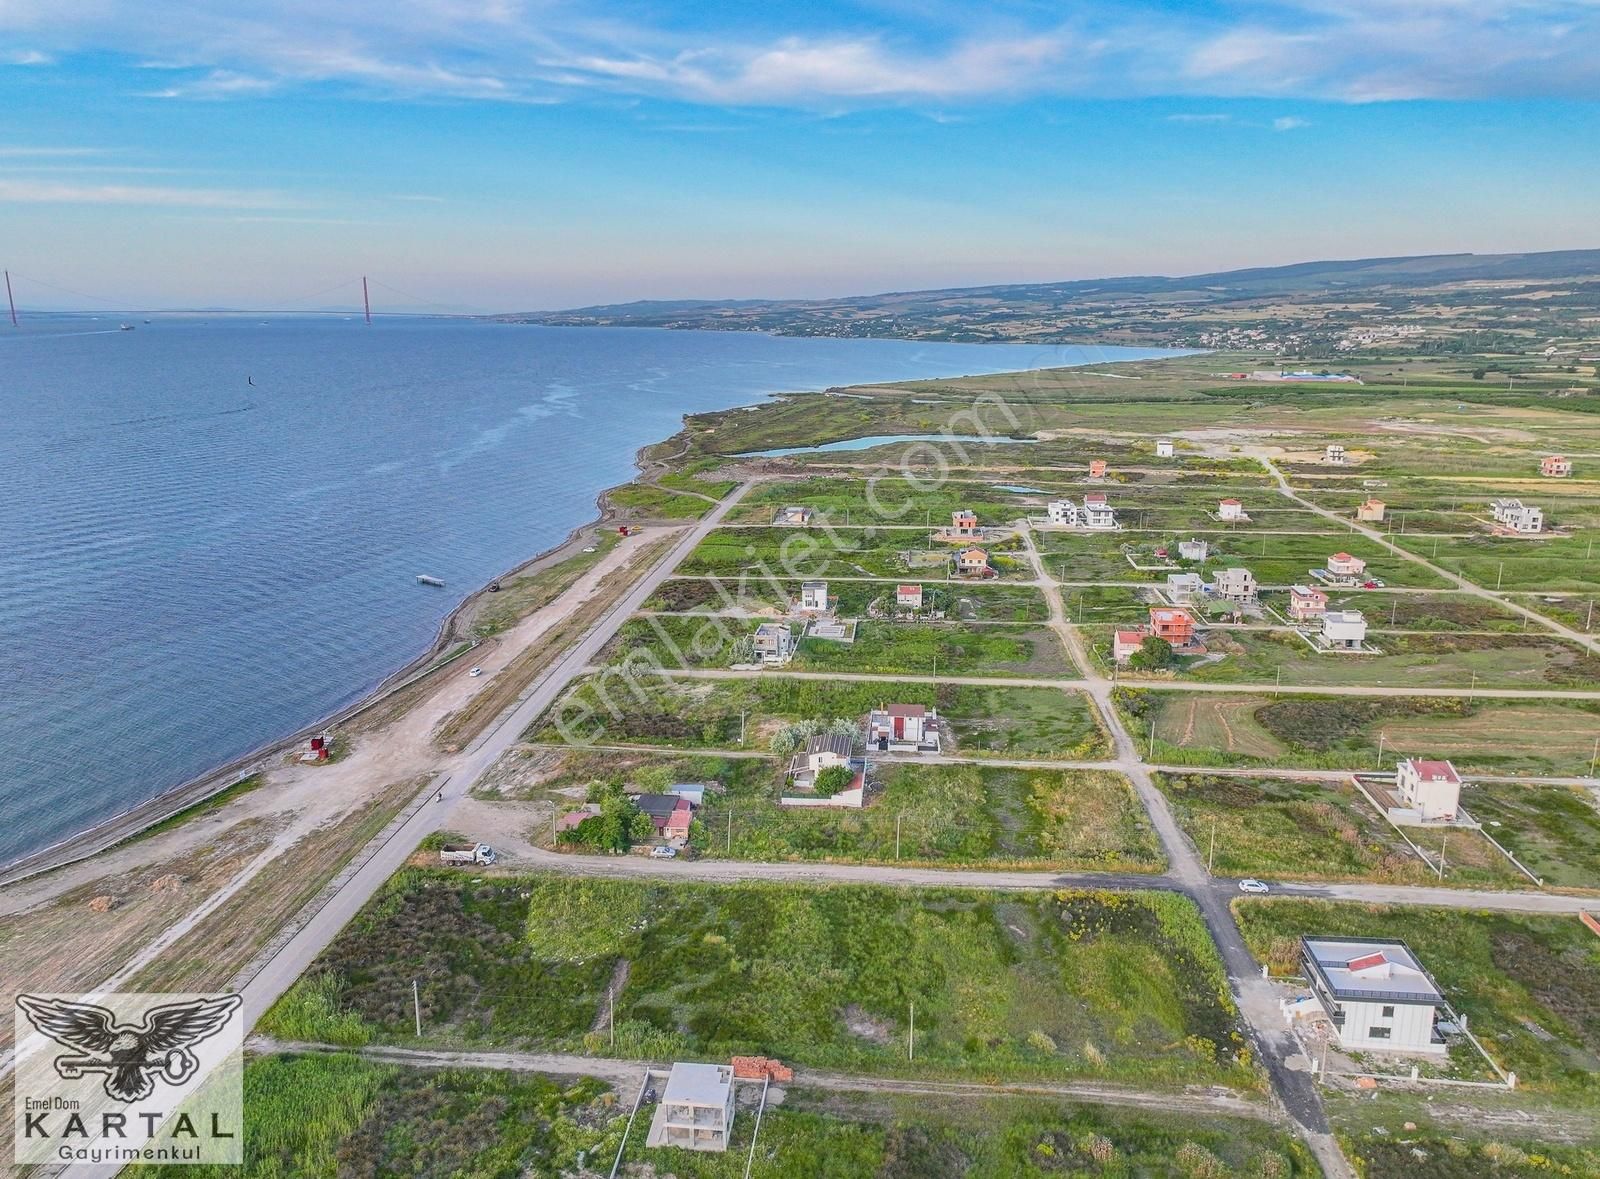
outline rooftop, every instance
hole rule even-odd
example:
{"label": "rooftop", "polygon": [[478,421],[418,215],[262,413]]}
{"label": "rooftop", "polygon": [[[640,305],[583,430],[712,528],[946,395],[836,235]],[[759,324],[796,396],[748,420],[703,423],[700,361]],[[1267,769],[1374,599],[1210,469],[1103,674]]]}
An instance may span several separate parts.
{"label": "rooftop", "polygon": [[1449,760],[1407,759],[1411,767],[1423,780],[1438,781],[1460,783],[1460,777]]}
{"label": "rooftop", "polygon": [[663,1104],[684,1104],[725,1107],[733,1076],[732,1068],[724,1065],[678,1062],[673,1065],[662,1098]]}
{"label": "rooftop", "polygon": [[1423,1004],[1442,1004],[1445,998],[1405,942],[1363,938],[1330,938],[1302,937],[1302,947],[1330,994],[1338,1000],[1383,1001]]}

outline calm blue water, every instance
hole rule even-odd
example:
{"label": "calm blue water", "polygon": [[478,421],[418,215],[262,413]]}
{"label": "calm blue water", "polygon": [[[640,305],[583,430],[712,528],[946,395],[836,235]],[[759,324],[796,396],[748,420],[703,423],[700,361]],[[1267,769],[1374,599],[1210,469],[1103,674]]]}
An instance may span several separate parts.
{"label": "calm blue water", "polygon": [[953,444],[1004,444],[1037,442],[1032,438],[1013,438],[1000,435],[982,436],[944,434],[904,434],[900,435],[877,435],[853,438],[810,446],[774,448],[744,453],[741,457],[771,457],[828,452],[860,451],[883,445],[911,442],[937,442]]}
{"label": "calm blue water", "polygon": [[[1155,351],[963,345],[592,328],[554,328],[453,321],[169,318],[120,333],[114,320],[58,317],[0,331],[0,747],[0,863],[108,817],[350,703],[429,645],[443,616],[468,592],[592,518],[596,492],[631,477],[636,449],[676,432],[684,413],[746,404],[770,392],[1152,356]],[[415,585],[418,572],[446,578],[444,592]]]}

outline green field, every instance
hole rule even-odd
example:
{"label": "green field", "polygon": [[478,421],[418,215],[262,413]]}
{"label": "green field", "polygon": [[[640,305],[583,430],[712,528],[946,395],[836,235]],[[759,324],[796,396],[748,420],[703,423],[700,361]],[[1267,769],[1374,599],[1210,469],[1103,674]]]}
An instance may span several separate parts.
{"label": "green field", "polygon": [[[930,542],[928,532],[900,528],[844,528],[825,531],[815,528],[721,527],[712,531],[676,569],[682,575],[713,575],[736,578],[742,573],[767,578],[866,577],[937,580],[946,576],[946,558],[957,550],[957,545]],[[990,565],[1003,576],[1027,578],[1032,572],[1019,557],[1020,540],[1014,538],[982,544],[990,554]]]}
{"label": "green field", "polygon": [[878,762],[875,768],[867,806],[862,810],[780,807],[775,778],[749,779],[743,788],[710,795],[699,816],[706,833],[695,849],[709,856],[761,861],[812,860],[938,866],[972,865],[1154,871],[1165,865],[1144,812],[1127,781],[1116,773]]}
{"label": "green field", "polygon": [[[676,578],[665,581],[644,604],[649,611],[706,612],[786,610],[799,600],[802,582],[792,579],[742,579]],[[1042,594],[1035,586],[1002,583],[940,582],[924,585],[924,610],[942,612],[948,621],[1035,622],[1048,619],[1048,610]],[[866,618],[875,606],[879,612],[893,611],[896,581],[830,580],[829,595],[834,613],[843,618]]]}
{"label": "green field", "polygon": [[[1214,835],[1214,874],[1279,879],[1353,879],[1416,884],[1440,884],[1433,868],[1423,862],[1352,786],[1345,783],[1196,774],[1158,775],[1157,783],[1172,804],[1176,818],[1202,854],[1211,855]],[[1480,835],[1469,831],[1451,831],[1444,883],[1465,887],[1526,886],[1526,878]]]}
{"label": "green field", "polygon": [[1468,1017],[1470,1028],[1502,1067],[1517,1074],[1519,1087],[1536,1092],[1559,1094],[1593,1105],[1600,1099],[1593,1077],[1600,1068],[1600,940],[1573,917],[1548,917],[1278,898],[1239,900],[1234,905],[1241,928],[1253,952],[1277,973],[1297,973],[1299,935],[1397,938],[1405,941],[1435,978],[1453,1007]]}
{"label": "green field", "polygon": [[1600,552],[1595,551],[1596,534],[1584,533],[1564,538],[1507,538],[1483,536],[1434,540],[1420,537],[1395,538],[1404,547],[1485,588],[1512,591],[1600,591]]}
{"label": "green field", "polygon": [[[997,894],[969,890],[660,883],[536,876],[500,877],[479,884],[445,871],[406,870],[392,879],[262,1022],[270,1034],[412,1042],[411,979],[422,979],[423,1043],[539,1047],[665,1059],[715,1059],[748,1052],[849,1071],[1020,1078],[1088,1075],[1161,1084],[1217,1083],[1258,1087],[1217,954],[1191,901],[1169,893],[1028,892]],[[617,1004],[615,1038],[589,1032],[619,959],[629,963]],[[905,1043],[913,1003],[917,1027],[916,1060],[907,1061]]]}
{"label": "green field", "polygon": [[[789,1086],[782,1106],[769,1107],[762,1118],[751,1173],[752,1179],[1047,1179],[1070,1174],[1150,1179],[1194,1179],[1199,1176],[1288,1179],[1319,1174],[1314,1163],[1294,1139],[1264,1122],[1237,1118],[1135,1113],[1108,1106],[1073,1106],[1030,1097],[988,1098],[912,1097]],[[741,1179],[749,1155],[755,1113],[740,1109],[726,1154],[645,1148],[647,1128],[642,1115],[629,1138],[624,1165],[643,1164],[681,1179]]]}
{"label": "green field", "polygon": [[1087,760],[1109,756],[1111,743],[1092,703],[1084,693],[1052,688],[940,684],[936,695],[940,715],[955,736],[955,752],[968,756],[993,755],[1009,759],[1036,758],[1056,760]]}
{"label": "green field", "polygon": [[591,1157],[615,1151],[623,1135],[614,1100],[606,1086],[591,1079],[560,1083],[535,1074],[463,1069],[429,1070],[403,1068],[342,1054],[267,1057],[249,1060],[244,1075],[244,1166],[183,1166],[131,1168],[130,1173],[173,1179],[301,1179],[307,1177],[357,1176],[435,1178],[571,1174],[582,1151]]}
{"label": "green field", "polygon": [[670,521],[699,519],[715,506],[713,501],[698,495],[681,493],[668,488],[645,484],[633,483],[612,489],[606,493],[607,502],[615,508],[625,510],[631,516]]}
{"label": "green field", "polygon": [[1600,817],[1592,791],[1583,787],[1538,786],[1509,783],[1469,783],[1463,791],[1462,804],[1475,819],[1485,824],[1489,832],[1549,885],[1600,889]]}
{"label": "green field", "polygon": [[[1292,686],[1359,685],[1422,688],[1509,687],[1559,690],[1566,688],[1591,689],[1600,684],[1600,657],[1562,640],[1537,634],[1387,634],[1369,631],[1367,641],[1379,654],[1319,653],[1298,635],[1286,630],[1264,631],[1212,628],[1205,639],[1208,654],[1224,656],[1217,662],[1202,662],[1186,673],[1190,678],[1214,682],[1269,682]],[[1108,653],[1109,636],[1097,636]]]}
{"label": "green field", "polygon": [[1446,757],[1465,771],[1559,775],[1589,773],[1600,706],[1593,701],[1467,699],[1463,698],[1318,696],[1310,694],[1259,695],[1242,692],[1185,692],[1122,688],[1114,694],[1120,713],[1141,750],[1151,751],[1154,764],[1378,770],[1378,743],[1383,739],[1383,767],[1392,770],[1396,757]]}

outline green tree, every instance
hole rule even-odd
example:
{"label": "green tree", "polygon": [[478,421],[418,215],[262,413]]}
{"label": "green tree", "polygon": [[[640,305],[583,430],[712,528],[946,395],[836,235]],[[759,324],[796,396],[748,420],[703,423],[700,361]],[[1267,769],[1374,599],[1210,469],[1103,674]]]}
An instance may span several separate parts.
{"label": "green tree", "polygon": [[1177,663],[1177,659],[1169,642],[1157,636],[1151,635],[1145,638],[1138,649],[1129,657],[1129,666],[1136,670],[1158,670],[1172,667]]}
{"label": "green tree", "polygon": [[814,784],[814,790],[817,795],[823,797],[830,797],[851,785],[854,779],[854,771],[847,765],[828,766],[817,773]]}

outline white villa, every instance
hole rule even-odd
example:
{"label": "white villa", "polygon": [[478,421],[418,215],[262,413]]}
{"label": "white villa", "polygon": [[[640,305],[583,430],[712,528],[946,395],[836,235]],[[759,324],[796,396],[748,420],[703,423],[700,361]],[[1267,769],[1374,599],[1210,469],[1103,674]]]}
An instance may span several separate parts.
{"label": "white villa", "polygon": [[1325,610],[1322,616],[1322,638],[1330,648],[1342,650],[1359,650],[1365,641],[1367,624],[1360,610]]}
{"label": "white villa", "polygon": [[1422,822],[1454,822],[1458,815],[1461,778],[1449,760],[1405,759],[1397,765],[1395,794],[1404,810],[1414,813],[1415,819]]}
{"label": "white villa", "polygon": [[1114,530],[1117,526],[1114,512],[1103,493],[1092,493],[1085,495],[1082,510],[1082,527],[1091,530]]}
{"label": "white villa", "polygon": [[1184,560],[1195,561],[1203,561],[1207,559],[1209,552],[1209,545],[1207,541],[1196,538],[1178,542],[1178,549],[1179,557]]}
{"label": "white villa", "polygon": [[869,747],[875,747],[881,751],[938,753],[940,749],[940,738],[937,726],[937,711],[919,704],[892,704],[869,712],[867,722],[867,740]]}
{"label": "white villa", "polygon": [[678,1062],[673,1065],[661,1100],[653,1116],[647,1136],[647,1147],[673,1146],[693,1150],[722,1152],[728,1149],[735,1108],[733,1069],[726,1065]]}
{"label": "white villa", "polygon": [[919,584],[911,584],[907,585],[898,585],[896,589],[896,605],[916,610],[921,610],[924,602],[924,593],[923,586]]}
{"label": "white villa", "polygon": [[1175,449],[1173,440],[1169,439],[1158,439],[1155,443],[1155,451],[1156,457],[1163,458],[1169,458],[1174,457]]}
{"label": "white villa", "polygon": [[1544,524],[1542,510],[1535,506],[1523,504],[1518,498],[1501,498],[1493,501],[1490,506],[1495,523],[1506,530],[1521,534],[1537,534],[1543,531]]}
{"label": "white villa", "polygon": [[1345,446],[1339,444],[1328,444],[1325,449],[1324,460],[1327,464],[1342,465],[1346,464],[1347,459]]}
{"label": "white villa", "polygon": [[1326,563],[1326,569],[1332,580],[1346,584],[1352,584],[1364,575],[1366,567],[1365,560],[1345,552],[1339,552],[1330,556]]}
{"label": "white villa", "polygon": [[1249,603],[1255,601],[1257,596],[1257,585],[1252,572],[1239,566],[1215,572],[1213,580],[1213,593],[1224,600],[1241,603]]}
{"label": "white villa", "polygon": [[828,582],[820,580],[805,581],[801,587],[800,609],[803,611],[825,613],[829,608]]}
{"label": "white villa", "polygon": [[1073,500],[1065,499],[1052,501],[1047,505],[1048,519],[1051,524],[1075,527],[1079,524],[1079,511],[1078,506]]}
{"label": "white villa", "polygon": [[1340,1045],[1349,1050],[1444,1055],[1448,1047],[1435,1029],[1436,1008],[1446,1005],[1441,990],[1404,942],[1377,939],[1301,937],[1302,970],[1316,999],[1336,1030]]}
{"label": "white villa", "polygon": [[1219,502],[1217,517],[1223,521],[1247,521],[1249,518],[1244,511],[1243,504],[1239,499],[1227,498]]}
{"label": "white villa", "polygon": [[[787,767],[787,774],[796,789],[808,791],[814,789],[817,777],[823,770],[837,766],[850,766],[854,740],[849,735],[838,733],[822,733],[809,738],[805,747],[795,752]],[[864,771],[857,773],[851,786],[826,797],[813,794],[781,795],[779,801],[783,806],[858,808],[864,806]]]}

